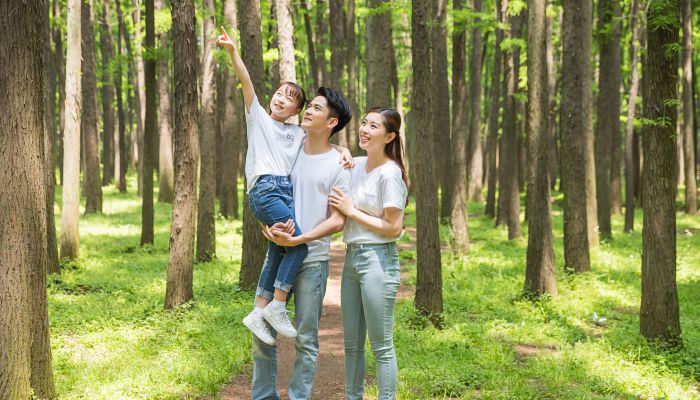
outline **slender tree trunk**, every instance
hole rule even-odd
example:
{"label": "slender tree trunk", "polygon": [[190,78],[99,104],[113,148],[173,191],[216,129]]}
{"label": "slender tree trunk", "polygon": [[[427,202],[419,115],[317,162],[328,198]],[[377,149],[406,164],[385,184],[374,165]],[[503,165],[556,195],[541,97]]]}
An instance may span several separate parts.
{"label": "slender tree trunk", "polygon": [[674,128],[677,116],[676,105],[669,100],[677,99],[677,77],[678,56],[676,52],[669,52],[668,47],[678,44],[679,6],[677,0],[661,4],[652,4],[648,11],[647,50],[644,60],[644,76],[643,99],[644,117],[657,123],[643,126],[643,145],[645,157],[644,173],[644,210],[642,268],[642,297],[640,311],[640,333],[650,340],[656,339],[676,344],[681,343],[681,332],[676,282],[676,261],[675,178],[676,151],[674,136]]}
{"label": "slender tree trunk", "polygon": [[[154,216],[153,193],[153,175],[156,139],[158,128],[156,109],[156,61],[154,57],[150,56],[145,59],[144,67],[145,81],[145,124],[143,146],[143,165],[142,220],[141,245],[154,244]],[[145,37],[144,48],[149,49],[154,49],[155,41],[154,0],[145,0]]]}
{"label": "slender tree trunk", "polygon": [[[498,175],[497,169],[498,147],[499,114],[501,107],[500,99],[502,58],[501,43],[503,38],[503,30],[496,27],[494,52],[493,71],[490,99],[489,129],[486,148],[489,174],[485,214],[492,218],[496,216],[496,186]],[[496,17],[496,21],[502,21],[502,5],[500,0],[495,0],[494,4]]]}
{"label": "slender tree trunk", "polygon": [[[136,141],[136,150],[133,154],[137,154],[138,182],[138,195],[143,196],[144,153],[145,149],[144,141],[145,119],[145,89],[144,64],[142,54],[143,48],[141,34],[141,5],[143,0],[134,0],[135,9],[132,15],[134,27],[134,40],[135,44],[134,53],[128,52],[134,56],[133,61],[135,69],[134,73],[135,77],[134,86],[134,109],[137,121]],[[128,44],[130,39],[126,39]]]}
{"label": "slender tree trunk", "polygon": [[[237,12],[241,42],[241,56],[248,69],[254,87],[258,88],[263,87],[263,69],[260,7],[259,2],[252,0],[239,1]],[[243,246],[239,280],[241,288],[249,290],[256,287],[265,256],[266,248],[266,243],[260,231],[259,226],[248,206],[248,195],[245,193],[243,201],[244,206],[243,215]],[[244,134],[244,148],[247,148],[247,138]]]}
{"label": "slender tree trunk", "polygon": [[[344,0],[330,0],[329,5],[329,11],[331,55],[331,86],[336,89],[341,90],[345,85],[345,70],[347,50],[346,51],[345,29]],[[348,147],[348,131],[346,127],[333,136],[341,146]]]}
{"label": "slender tree trunk", "polygon": [[[466,118],[466,109],[464,105],[466,94],[465,74],[466,58],[465,50],[466,46],[466,23],[455,19],[452,37],[452,64],[453,68],[452,75],[453,79],[452,92],[452,128],[451,171],[450,176],[452,180],[451,202],[452,206],[450,221],[451,234],[450,238],[453,254],[467,254],[469,249],[467,201],[467,164],[466,143],[467,139]],[[464,7],[463,0],[454,0],[453,9],[456,14]]]}
{"label": "slender tree trunk", "polygon": [[[508,224],[508,240],[521,237],[519,214],[520,210],[518,184],[517,145],[516,96],[518,81],[518,73],[520,62],[520,48],[514,47],[506,59],[505,78],[506,88],[504,106],[502,145],[499,152],[500,167],[499,172],[499,220]],[[520,38],[521,34],[521,15],[505,16],[511,27],[509,39]]]}
{"label": "slender tree trunk", "polygon": [[[46,92],[44,98],[46,103],[44,107],[47,111],[45,117],[44,153],[46,196],[47,222],[47,235],[46,237],[48,250],[47,273],[60,273],[60,268],[58,258],[58,250],[55,226],[54,204],[55,200],[56,173],[56,108],[57,76],[60,69],[55,63],[57,58],[51,51],[51,38],[53,34],[50,24],[47,23],[45,37],[44,50],[46,59],[45,68],[47,80],[45,78]],[[50,19],[47,14],[46,19]]]}
{"label": "slender tree trunk", "polygon": [[116,6],[118,18],[117,51],[118,59],[115,82],[117,102],[117,127],[115,134],[115,186],[121,193],[125,193],[127,189],[126,183],[127,155],[127,146],[125,130],[126,129],[125,112],[123,105],[123,89],[122,85],[123,69],[123,61],[121,56],[122,46],[122,37],[125,36],[124,29],[123,18],[120,4],[122,0],[116,0]]}
{"label": "slender tree trunk", "polygon": [[112,177],[114,170],[113,162],[114,132],[114,110],[113,106],[114,96],[114,91],[113,78],[110,66],[113,55],[113,49],[111,33],[110,8],[110,1],[102,1],[102,12],[100,18],[100,42],[102,66],[102,98],[103,130],[102,141],[103,145],[102,160],[102,185],[106,186],[112,181]]}
{"label": "slender tree trunk", "polygon": [[612,146],[620,141],[612,138],[619,136],[620,126],[619,112],[620,108],[621,59],[620,42],[620,2],[616,0],[598,0],[598,16],[597,37],[600,54],[599,71],[599,93],[597,98],[595,136],[595,162],[597,205],[597,220],[601,237],[612,238],[611,221],[612,202],[611,197],[611,162],[619,162],[619,159],[613,160],[612,154],[618,151]]}
{"label": "slender tree trunk", "polygon": [[[168,53],[169,47],[168,32],[162,32],[157,35],[160,48],[162,53],[157,61],[158,75],[157,81],[159,94],[158,114],[159,130],[160,137],[159,142],[159,171],[158,175],[159,183],[159,188],[158,201],[165,203],[172,203],[173,199],[173,167],[173,134],[171,122],[170,85],[169,86],[170,79],[168,65],[169,60]],[[156,0],[156,10],[162,10],[165,8],[164,0]]]}
{"label": "slender tree trunk", "polygon": [[68,29],[67,50],[65,123],[63,161],[64,177],[62,199],[61,246],[60,255],[62,259],[74,259],[78,257],[80,240],[79,232],[80,178],[80,157],[81,89],[81,0],[69,0],[68,9],[67,25]]}
{"label": "slender tree trunk", "polygon": [[547,92],[548,86],[548,77],[547,73],[545,20],[546,0],[533,0],[528,3],[528,35],[527,39],[528,53],[528,116],[529,168],[527,193],[528,209],[531,213],[528,219],[528,240],[525,288],[527,292],[537,295],[548,293],[554,296],[557,292],[551,220],[550,192],[548,172],[549,153],[547,140],[548,100]]}
{"label": "slender tree trunk", "polygon": [[553,38],[553,16],[546,16],[546,52],[548,80],[547,127],[547,138],[549,145],[549,172],[550,188],[554,189],[556,185],[556,181],[558,174],[558,151],[556,127],[557,127],[556,98],[557,86],[556,73],[554,59],[554,49],[552,44]]}
{"label": "slender tree trunk", "polygon": [[[366,105],[368,109],[375,106],[381,106],[388,107],[392,105],[391,70],[392,63],[388,59],[393,53],[391,21],[392,18],[390,10],[385,8],[383,12],[379,13],[374,13],[367,17],[366,28],[366,39],[367,59],[366,63],[367,91],[367,101]],[[368,0],[367,6],[372,9],[383,6],[386,0]]]}
{"label": "slender tree trunk", "polygon": [[[411,99],[413,116],[419,116],[412,119],[416,140],[416,145],[421,151],[416,152],[416,167],[412,169],[416,186],[416,212],[417,228],[419,232],[417,247],[417,274],[415,306],[418,311],[429,316],[434,324],[439,324],[441,314],[443,310],[442,293],[441,259],[438,226],[436,186],[432,156],[431,119],[419,117],[429,114],[431,107],[431,91],[429,87],[431,83],[430,47],[426,45],[412,46],[412,57],[413,89]],[[420,2],[412,2],[412,43],[430,44],[429,28],[430,10],[430,1]]]}
{"label": "slender tree trunk", "polygon": [[[478,20],[476,20],[471,35],[470,66],[470,103],[471,107],[470,118],[470,128],[468,148],[468,160],[469,182],[468,196],[471,201],[478,202],[483,202],[482,190],[483,168],[483,152],[481,144],[481,96],[482,42],[481,31],[478,27]],[[482,0],[473,0],[473,12],[480,13],[482,9]]]}
{"label": "slender tree trunk", "polygon": [[54,43],[55,59],[55,64],[57,72],[58,106],[59,128],[57,132],[58,140],[59,144],[57,148],[57,161],[59,172],[59,181],[61,186],[63,182],[63,135],[65,123],[65,80],[66,76],[64,55],[63,50],[63,36],[59,23],[61,16],[61,7],[60,0],[53,0],[53,17],[56,23],[52,33]]}
{"label": "slender tree trunk", "polygon": [[683,37],[682,64],[682,82],[683,86],[682,95],[682,105],[683,111],[682,132],[684,153],[685,179],[685,212],[690,215],[697,213],[697,188],[695,154],[693,115],[693,105],[692,54],[692,9],[690,0],[680,0],[681,8]]}
{"label": "slender tree trunk", "polygon": [[636,179],[637,175],[635,171],[634,159],[634,150],[635,146],[634,133],[634,121],[636,104],[636,100],[638,93],[639,81],[637,44],[639,37],[639,25],[637,20],[639,0],[633,0],[631,8],[630,27],[632,34],[632,39],[630,43],[630,65],[631,71],[630,86],[627,107],[627,119],[625,131],[625,221],[624,232],[632,232],[634,228],[634,216],[636,185]]}
{"label": "slender tree trunk", "polygon": [[197,59],[195,31],[195,13],[194,0],[174,0],[172,4],[173,57],[175,89],[175,128],[174,132],[175,178],[175,188],[170,236],[165,303],[165,309],[176,308],[193,298],[193,285],[192,278],[193,270],[194,240],[197,204],[197,161],[199,152],[198,137],[198,126]]}
{"label": "slender tree trunk", "polygon": [[313,32],[310,14],[311,10],[307,0],[301,0],[301,5],[303,10],[305,30],[307,39],[309,59],[309,65],[314,87],[318,88],[321,84],[321,80],[322,80],[316,54],[314,31]]}
{"label": "slender tree trunk", "polygon": [[327,10],[328,4],[327,6],[328,0],[317,0],[316,13],[316,25],[315,42],[317,45],[317,60],[319,71],[321,78],[319,82],[321,86],[326,86],[330,84],[330,80],[328,66],[328,61],[325,55],[325,49],[329,48],[329,16]]}
{"label": "slender tree trunk", "polygon": [[[355,27],[355,0],[348,0],[346,17],[345,36],[347,43],[346,63],[348,72],[347,89],[347,98],[349,101],[353,117],[348,124],[346,130],[347,130],[348,146],[353,155],[360,153],[359,142],[359,125],[360,113],[357,96],[358,96],[357,83],[358,78],[357,53]],[[403,129],[405,124],[401,124]]]}
{"label": "slender tree trunk", "polygon": [[100,174],[98,122],[97,113],[96,81],[94,47],[93,16],[89,0],[83,0],[81,17],[82,25],[82,73],[82,111],[81,128],[85,159],[85,188],[86,200],[85,213],[100,213],[102,209],[102,196]]}

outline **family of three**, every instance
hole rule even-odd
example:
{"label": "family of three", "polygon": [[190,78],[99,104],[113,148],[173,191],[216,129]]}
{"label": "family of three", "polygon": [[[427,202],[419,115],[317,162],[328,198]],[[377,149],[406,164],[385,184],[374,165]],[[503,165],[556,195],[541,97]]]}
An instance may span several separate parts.
{"label": "family of three", "polygon": [[[345,393],[348,400],[363,398],[365,367],[365,341],[368,336],[377,364],[378,399],[394,399],[397,380],[397,365],[393,342],[393,308],[400,281],[399,260],[396,242],[402,231],[404,209],[407,199],[407,179],[402,157],[402,145],[399,133],[402,118],[394,109],[372,107],[362,119],[359,130],[359,145],[368,155],[353,159],[345,148],[329,144],[330,138],[346,126],[352,117],[347,100],[337,90],[321,87],[307,104],[304,90],[294,83],[284,82],[272,95],[269,115],[259,102],[247,70],[233,42],[223,28],[216,42],[227,49],[243,90],[248,142],[245,170],[250,209],[263,227],[263,232],[269,241],[267,256],[260,276],[253,310],[242,322],[252,331],[254,368],[252,386],[253,400],[280,399],[277,390],[276,338],[277,334],[296,338],[296,356],[288,392],[290,399],[310,399],[315,376],[319,349],[318,328],[329,270],[330,235],[342,231],[347,250],[341,281],[341,301],[345,354]],[[295,303],[295,317],[293,323],[288,316],[287,299],[291,292]],[[284,122],[300,113],[306,105],[300,126]]]}

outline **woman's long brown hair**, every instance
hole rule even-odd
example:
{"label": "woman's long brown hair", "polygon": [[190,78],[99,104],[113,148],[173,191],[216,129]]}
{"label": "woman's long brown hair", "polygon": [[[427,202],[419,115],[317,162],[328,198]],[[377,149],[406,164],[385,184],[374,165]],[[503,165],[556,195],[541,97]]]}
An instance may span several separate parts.
{"label": "woman's long brown hair", "polygon": [[395,133],[394,139],[385,145],[385,154],[392,160],[398,164],[401,170],[403,180],[408,188],[409,184],[409,180],[407,175],[403,158],[403,143],[400,136],[401,118],[400,114],[394,109],[382,107],[373,107],[365,114],[376,113],[382,116],[384,128],[386,129],[387,133]]}

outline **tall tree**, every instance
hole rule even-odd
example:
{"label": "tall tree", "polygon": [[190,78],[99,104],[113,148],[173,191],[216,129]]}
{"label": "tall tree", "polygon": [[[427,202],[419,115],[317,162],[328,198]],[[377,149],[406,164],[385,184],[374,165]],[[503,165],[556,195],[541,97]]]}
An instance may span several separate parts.
{"label": "tall tree", "polygon": [[442,291],[441,258],[438,225],[436,183],[434,177],[434,167],[432,156],[431,119],[419,117],[428,114],[431,109],[431,81],[430,44],[430,30],[429,25],[431,1],[412,1],[412,42],[424,44],[420,46],[412,46],[412,61],[413,89],[411,97],[412,111],[412,125],[418,150],[415,156],[416,167],[411,170],[414,176],[413,180],[416,185],[416,218],[419,235],[417,239],[417,274],[415,306],[418,311],[429,316],[434,323],[439,322],[439,315],[443,312]]}
{"label": "tall tree", "polygon": [[[481,30],[479,27],[479,18],[474,23],[471,34],[470,63],[470,103],[471,107],[470,116],[470,127],[468,148],[469,194],[469,200],[477,202],[483,202],[482,189],[482,182],[484,173],[483,168],[484,157],[481,142],[481,99],[482,41]],[[473,12],[478,13],[482,12],[482,0],[473,0]]]}
{"label": "tall tree", "polygon": [[[497,170],[497,153],[499,122],[500,100],[502,56],[501,45],[503,38],[503,31],[498,25],[495,29],[495,40],[491,90],[490,97],[490,109],[488,125],[488,134],[486,148],[486,156],[488,173],[487,194],[487,198],[485,210],[485,214],[492,218],[496,216],[496,194]],[[500,23],[503,17],[501,0],[495,0],[494,3],[496,21]]]}
{"label": "tall tree", "polygon": [[114,89],[112,73],[111,62],[113,55],[113,51],[110,15],[110,1],[104,0],[102,3],[102,12],[100,15],[100,35],[101,63],[102,82],[101,80],[102,96],[102,112],[103,130],[102,141],[103,145],[102,160],[102,185],[106,186],[112,181],[114,156],[114,129],[115,125],[114,118]]}
{"label": "tall tree", "polygon": [[367,107],[382,106],[388,107],[392,104],[391,71],[392,64],[389,59],[393,53],[391,22],[392,18],[388,0],[367,0],[367,6],[374,11],[366,19],[366,39],[367,57],[366,66],[367,88]]}
{"label": "tall tree", "polygon": [[[56,57],[51,51],[51,40],[53,33],[50,24],[46,23],[45,27],[44,40],[44,54],[45,58],[44,67],[46,79],[44,79],[45,93],[43,97],[45,102],[44,109],[48,111],[44,115],[45,119],[44,134],[44,158],[45,172],[47,231],[46,236],[48,257],[46,269],[48,273],[61,273],[58,258],[58,250],[56,234],[54,209],[56,177],[55,178],[56,166],[55,154],[56,150],[56,95],[57,89],[56,84],[59,67],[55,65]],[[46,14],[45,19],[50,19]],[[48,9],[44,10],[48,13]]]}
{"label": "tall tree", "polygon": [[59,144],[57,151],[57,161],[59,172],[59,181],[62,186],[63,179],[63,135],[65,123],[65,67],[63,47],[63,34],[60,21],[61,19],[61,0],[53,0],[53,18],[54,24],[52,34],[54,45],[54,63],[56,70],[56,82],[58,94],[58,100],[59,128],[57,133]]}
{"label": "tall tree", "polygon": [[592,0],[564,0],[562,32],[563,50],[561,99],[560,110],[561,140],[561,184],[564,195],[564,250],[565,264],[579,272],[590,270],[589,244],[587,212],[586,168],[582,168],[586,163],[586,137],[591,127],[591,90],[592,78],[590,61]]}
{"label": "tall tree", "polygon": [[85,158],[84,162],[85,168],[85,177],[84,175],[86,200],[85,213],[98,213],[102,211],[102,196],[100,174],[98,125],[97,110],[95,59],[93,21],[92,9],[89,0],[83,0],[82,4],[81,21],[82,44],[81,48],[82,54],[82,110],[81,127]]}
{"label": "tall tree", "polygon": [[[619,145],[620,140],[612,138],[620,135],[620,94],[621,72],[620,31],[620,0],[598,0],[597,40],[600,53],[599,70],[599,91],[596,104],[595,151],[595,160],[597,207],[597,219],[600,235],[606,238],[612,238],[611,225],[612,197],[611,188],[611,171],[612,153],[620,153],[612,144]],[[614,162],[620,162],[618,157]]]}
{"label": "tall tree", "polygon": [[[508,224],[508,239],[514,239],[520,237],[521,233],[519,217],[520,208],[518,187],[517,142],[517,128],[516,95],[518,88],[520,57],[520,46],[514,45],[505,59],[503,133],[501,139],[501,145],[499,149],[499,202],[497,222]],[[518,14],[514,15],[505,12],[504,17],[510,26],[510,32],[508,36],[509,40],[521,38],[522,16]],[[505,10],[509,8],[504,5]]]}
{"label": "tall tree", "polygon": [[[162,31],[157,34],[159,49],[159,57],[157,63],[159,108],[158,112],[159,116],[158,120],[159,126],[159,170],[158,175],[159,187],[158,202],[172,203],[173,199],[173,187],[174,183],[173,170],[173,134],[171,120],[172,117],[170,99],[170,84],[168,64],[169,62],[169,40],[167,31]],[[156,0],[155,5],[158,11],[162,10],[166,7],[164,0]]]}
{"label": "tall tree", "polygon": [[[224,97],[224,110],[222,124],[222,157],[220,213],[227,218],[239,219],[237,181],[239,173],[239,163],[238,150],[241,144],[240,124],[242,103],[240,99],[240,92],[237,88],[237,78],[230,68],[224,71],[222,92]],[[223,6],[225,20],[231,24],[227,32],[238,32],[238,25],[236,15],[236,5],[234,0],[225,0]]]}
{"label": "tall tree", "polygon": [[[432,120],[433,144],[433,155],[436,177],[441,190],[440,219],[443,223],[447,223],[451,216],[452,210],[450,159],[444,155],[450,154],[450,128],[449,87],[447,67],[447,28],[446,24],[447,0],[432,0],[431,39],[432,54],[431,73],[431,110],[429,115]],[[371,86],[368,90],[372,90]]]}
{"label": "tall tree", "polygon": [[301,0],[301,6],[303,10],[305,30],[307,39],[310,72],[314,87],[320,87],[322,79],[317,59],[315,41],[314,33],[311,21],[311,8],[307,0]]}
{"label": "tall tree", "polygon": [[80,112],[81,96],[81,0],[69,0],[68,5],[67,23],[68,33],[67,40],[65,124],[63,158],[63,165],[64,175],[62,201],[61,242],[60,256],[64,259],[73,259],[78,256],[80,239],[79,234],[80,176],[80,136],[81,116]]}
{"label": "tall tree", "polygon": [[694,137],[695,133],[693,117],[693,90],[692,67],[692,13],[691,0],[680,0],[683,32],[682,51],[682,106],[683,112],[682,131],[684,155],[685,177],[685,213],[694,215],[697,211],[697,190]]}
{"label": "tall tree", "polygon": [[[145,86],[145,116],[143,148],[143,180],[142,203],[142,220],[141,245],[154,244],[154,216],[153,193],[153,175],[156,139],[158,133],[156,107],[156,61],[153,55],[146,55],[144,62]],[[145,0],[145,37],[144,46],[147,51],[153,51],[155,44],[155,33],[154,0]]]}
{"label": "tall tree", "polygon": [[[133,0],[135,5],[132,15],[134,39],[135,48],[133,53],[129,49],[129,54],[133,54],[133,64],[135,78],[132,83],[135,97],[133,110],[135,111],[137,122],[137,133],[136,151],[132,154],[136,155],[138,170],[138,194],[143,196],[144,171],[145,131],[145,77],[144,72],[143,49],[141,33],[142,24],[141,21],[141,6],[144,0]],[[125,43],[129,44],[130,40],[127,38]]]}
{"label": "tall tree", "polygon": [[115,186],[121,193],[125,193],[127,189],[126,182],[126,172],[128,160],[127,157],[127,144],[125,130],[126,129],[125,112],[123,104],[123,89],[122,85],[123,69],[123,57],[121,56],[122,46],[122,37],[125,35],[124,30],[123,18],[120,4],[122,0],[116,0],[116,9],[118,17],[118,22],[117,47],[116,52],[118,56],[115,77],[115,83],[117,103],[117,128],[115,131],[115,162],[114,160],[115,171],[114,175],[115,181]]}
{"label": "tall tree", "polygon": [[[205,43],[202,70],[202,108],[200,116],[200,124],[201,128],[200,137],[200,154],[216,154],[216,101],[215,97],[216,91],[216,65],[214,57],[215,42],[209,38],[216,34],[215,9],[214,0],[204,0],[205,14],[203,18],[203,36],[207,39]],[[199,197],[197,219],[197,238],[196,257],[198,261],[210,261],[216,253],[215,214],[216,184],[216,157],[201,157]]]}
{"label": "tall tree", "polygon": [[[345,79],[346,50],[345,47],[345,29],[344,0],[330,0],[329,6],[330,20],[331,69],[332,70],[330,86],[337,90],[343,90]],[[339,144],[348,148],[347,128],[343,128],[336,136]]]}
{"label": "tall tree", "polygon": [[533,0],[528,3],[528,32],[527,37],[528,57],[527,61],[528,75],[528,146],[529,163],[527,197],[529,214],[528,223],[528,241],[525,286],[527,292],[538,295],[544,293],[557,294],[551,219],[550,192],[548,168],[549,157],[547,136],[548,106],[548,82],[546,52],[546,0]]}
{"label": "tall tree", "polygon": [[550,187],[554,190],[558,173],[558,152],[556,128],[557,127],[556,110],[556,102],[557,82],[554,58],[553,33],[553,16],[547,14],[546,19],[546,52],[548,80],[548,102],[547,111],[548,115],[547,126],[547,138],[549,145],[549,171]]}
{"label": "tall tree", "polygon": [[197,58],[195,31],[196,22],[194,0],[173,0],[172,7],[173,57],[175,89],[175,127],[174,134],[175,176],[174,199],[170,235],[165,304],[166,309],[174,308],[192,299],[193,295],[192,281],[194,249],[195,219],[197,208],[197,191],[196,187],[198,147],[198,125]]}
{"label": "tall tree", "polygon": [[8,130],[0,138],[0,163],[13,167],[0,170],[0,186],[12,189],[0,191],[0,235],[4,242],[0,254],[0,303],[0,399],[26,399],[34,395],[43,398],[54,398],[48,330],[48,317],[46,303],[46,266],[49,259],[47,245],[47,206],[45,185],[46,171],[50,166],[45,164],[46,114],[48,87],[49,30],[48,1],[29,3],[3,2],[0,6],[0,52],[3,56],[0,62],[0,94],[5,99],[0,114],[0,124]]}
{"label": "tall tree", "polygon": [[[242,59],[247,67],[254,87],[259,89],[264,88],[261,28],[261,15],[259,2],[254,0],[244,0],[238,2],[237,12],[239,27]],[[248,206],[248,195],[245,193],[243,201],[244,206],[243,215],[243,246],[239,281],[242,288],[252,289],[256,287],[265,256],[266,244],[264,237],[260,232],[259,226]],[[243,135],[245,139],[243,148],[247,148],[247,137]],[[265,105],[264,100],[260,102]]]}
{"label": "tall tree", "polygon": [[644,209],[642,265],[642,289],[640,313],[640,333],[647,338],[680,344],[681,332],[676,281],[676,244],[675,167],[676,163],[675,128],[677,109],[673,100],[677,99],[678,63],[678,54],[675,46],[679,43],[679,0],[665,0],[651,3],[647,15],[647,51],[644,60],[643,106],[645,119],[652,122],[643,126],[643,150],[645,154],[643,173]]}
{"label": "tall tree", "polygon": [[[466,61],[466,26],[465,21],[457,18],[453,21],[452,46],[452,74],[453,78],[452,93],[452,128],[451,171],[450,176],[452,180],[451,201],[452,207],[450,221],[451,234],[450,239],[453,252],[466,254],[469,248],[467,203],[467,158],[466,149],[467,133],[466,124],[467,120],[465,103],[466,97],[465,71]],[[454,0],[453,5],[454,14],[458,13],[464,6],[462,0]]]}
{"label": "tall tree", "polygon": [[639,0],[633,0],[630,12],[630,22],[629,24],[632,37],[629,48],[629,58],[631,72],[629,93],[627,107],[627,118],[625,130],[625,197],[625,221],[624,232],[631,232],[634,228],[634,215],[637,171],[634,154],[636,148],[636,144],[634,132],[634,121],[637,97],[639,86],[638,55],[638,45],[640,26],[638,19],[639,7]]}
{"label": "tall tree", "polygon": [[357,44],[355,29],[355,0],[348,0],[345,26],[346,50],[346,62],[348,74],[347,77],[347,95],[354,118],[351,119],[346,128],[347,133],[348,147],[353,154],[358,154],[360,150],[359,145],[359,122],[360,114],[357,96],[358,96],[357,81],[358,77],[357,54]]}

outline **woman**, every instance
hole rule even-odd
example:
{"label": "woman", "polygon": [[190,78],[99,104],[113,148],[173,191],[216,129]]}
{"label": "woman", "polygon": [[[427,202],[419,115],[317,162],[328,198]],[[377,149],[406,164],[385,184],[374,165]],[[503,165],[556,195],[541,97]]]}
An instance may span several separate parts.
{"label": "woman", "polygon": [[345,387],[347,400],[362,399],[365,370],[365,339],[368,335],[377,364],[378,400],[394,399],[397,380],[397,365],[393,342],[393,308],[400,281],[399,259],[396,243],[402,232],[404,208],[407,197],[407,181],[402,156],[402,145],[399,133],[401,118],[395,110],[386,108],[374,108],[369,110],[362,122],[359,131],[359,143],[361,148],[367,151],[367,157],[356,157],[353,171],[350,197],[337,190],[329,196],[329,203],[348,217],[343,235],[347,248],[341,287],[341,300],[345,347]]}

